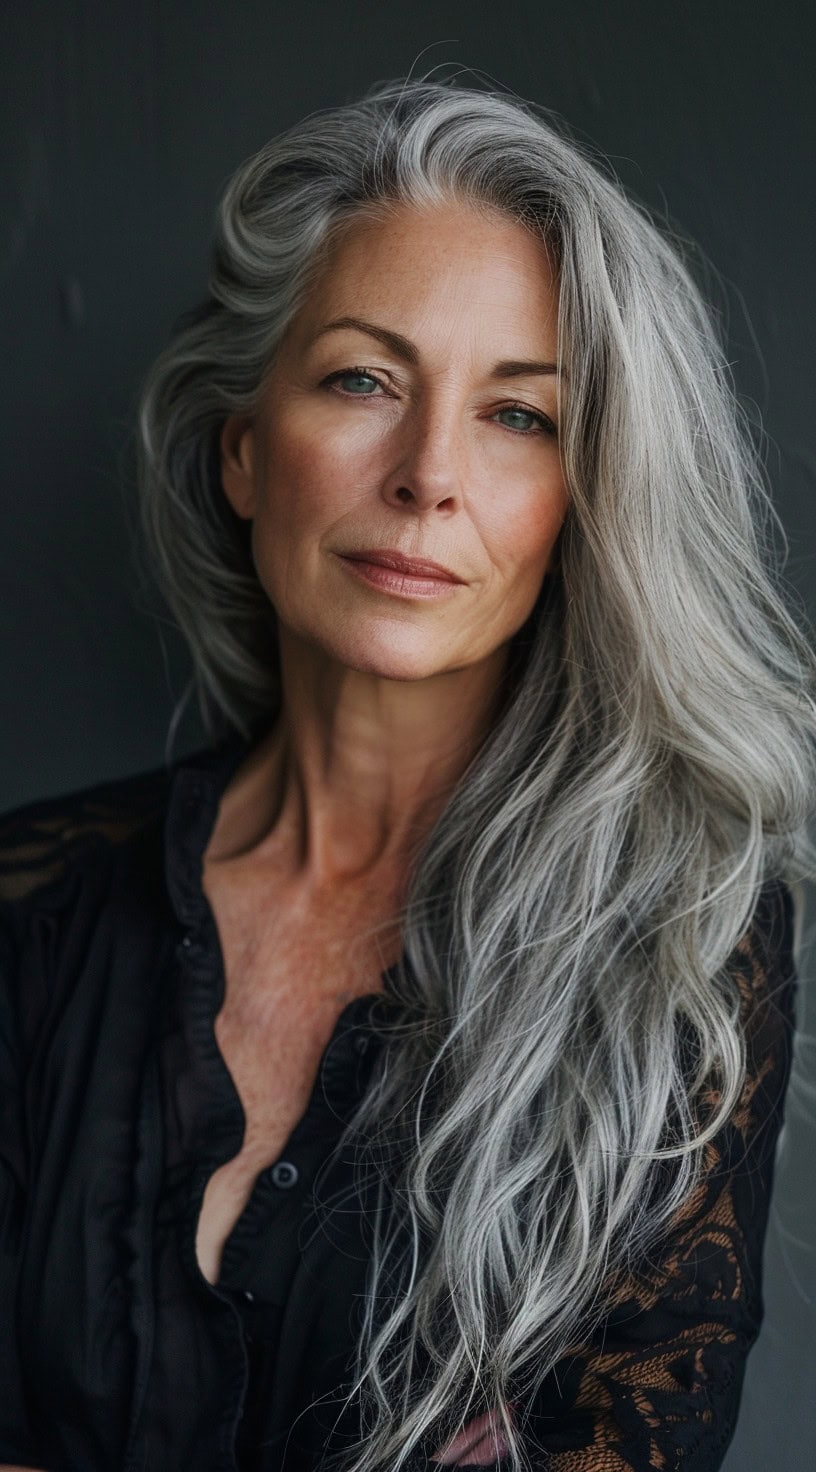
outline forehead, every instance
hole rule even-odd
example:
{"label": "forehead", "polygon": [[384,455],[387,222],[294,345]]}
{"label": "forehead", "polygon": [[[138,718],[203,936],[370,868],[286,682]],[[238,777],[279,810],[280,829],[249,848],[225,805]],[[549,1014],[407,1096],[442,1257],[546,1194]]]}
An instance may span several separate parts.
{"label": "forehead", "polygon": [[426,315],[430,320],[449,309],[474,315],[487,313],[492,329],[506,316],[517,330],[522,319],[528,330],[541,331],[547,323],[554,326],[558,276],[552,254],[542,236],[523,223],[492,208],[454,201],[432,206],[394,205],[385,214],[346,220],[319,255],[298,319],[304,332],[311,332],[319,321],[331,316],[358,313],[362,302],[370,309],[395,312],[408,318]]}

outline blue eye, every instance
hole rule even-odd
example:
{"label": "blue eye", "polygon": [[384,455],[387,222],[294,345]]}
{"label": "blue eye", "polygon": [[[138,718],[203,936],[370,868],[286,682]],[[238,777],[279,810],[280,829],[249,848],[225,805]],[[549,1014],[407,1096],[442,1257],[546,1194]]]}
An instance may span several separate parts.
{"label": "blue eye", "polygon": [[[541,433],[555,438],[557,434],[556,427],[549,417],[537,411],[533,411],[520,404],[511,404],[496,411],[495,417],[502,415],[514,415],[533,422],[539,429],[509,426],[519,437],[528,437]],[[353,389],[343,388],[339,391],[346,396],[373,397],[374,393],[364,390],[358,391],[361,383],[367,383],[376,387],[384,387],[379,378],[367,369],[356,366],[334,372],[322,381],[324,387],[347,380],[356,380],[358,387]]]}
{"label": "blue eye", "polygon": [[[543,431],[551,435],[555,434],[555,427],[550,419],[536,411],[532,411],[519,405],[506,407],[498,411],[499,414],[520,416],[533,421],[539,425]],[[518,431],[525,434],[530,431],[522,428]]]}
{"label": "blue eye", "polygon": [[[372,374],[361,368],[350,368],[331,374],[323,383],[328,384],[343,380],[366,380],[371,384],[378,385],[379,381]],[[343,392],[350,392],[354,395],[359,396],[367,396],[364,394],[358,394],[356,389],[350,390],[344,389]]]}

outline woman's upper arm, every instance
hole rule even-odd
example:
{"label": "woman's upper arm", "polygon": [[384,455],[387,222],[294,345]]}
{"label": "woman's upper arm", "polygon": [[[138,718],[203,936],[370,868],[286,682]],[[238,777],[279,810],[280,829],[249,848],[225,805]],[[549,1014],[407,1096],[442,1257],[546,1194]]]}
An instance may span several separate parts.
{"label": "woman's upper arm", "polygon": [[28,985],[25,942],[30,918],[27,905],[19,896],[28,887],[13,867],[16,852],[30,852],[7,822],[0,839],[14,839],[8,847],[0,840],[0,1387],[0,1472],[24,1467],[42,1470],[33,1429],[28,1423],[17,1329],[17,1286],[23,1248],[29,1169],[25,1108],[26,1055],[37,1028],[43,994],[42,988]]}
{"label": "woman's upper arm", "polygon": [[765,893],[750,931],[735,954],[748,1046],[747,1072],[739,1103],[727,1125],[706,1148],[703,1182],[675,1218],[652,1262],[617,1286],[613,1308],[594,1337],[548,1375],[532,1405],[526,1432],[533,1464],[558,1472],[672,1472],[712,1472],[720,1466],[735,1428],[747,1356],[762,1322],[762,1254],[772,1187],[776,1146],[784,1115],[784,1101],[791,1067],[796,979],[792,935],[793,909],[790,891],[780,885]]}

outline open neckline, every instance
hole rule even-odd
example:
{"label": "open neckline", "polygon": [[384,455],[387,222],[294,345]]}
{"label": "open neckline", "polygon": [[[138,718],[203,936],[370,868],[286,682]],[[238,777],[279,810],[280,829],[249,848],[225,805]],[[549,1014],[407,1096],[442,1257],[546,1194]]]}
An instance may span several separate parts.
{"label": "open neckline", "polygon": [[[240,1154],[247,1126],[246,1113],[235,1081],[218,1044],[214,1026],[226,994],[225,962],[216,918],[203,887],[203,857],[216,817],[221,794],[250,747],[243,737],[234,735],[217,747],[196,752],[179,764],[171,790],[165,838],[166,875],[171,901],[185,932],[177,951],[184,975],[182,984],[191,1015],[191,1037],[209,1083],[197,1133],[198,1151],[184,1227],[184,1256],[194,1274],[215,1294],[231,1291],[222,1280],[229,1267],[238,1261],[263,1212],[274,1198],[273,1171],[313,1129],[336,1133],[352,1113],[382,1044],[375,1015],[378,1009],[403,1011],[403,1005],[389,988],[404,957],[380,972],[381,989],[358,994],[342,1007],[318,1063],[306,1108],[283,1144],[276,1160],[256,1173],[248,1198],[221,1246],[218,1277],[213,1283],[203,1272],[195,1249],[206,1187],[216,1171]],[[356,1043],[364,1034],[366,1039],[364,1068]]]}

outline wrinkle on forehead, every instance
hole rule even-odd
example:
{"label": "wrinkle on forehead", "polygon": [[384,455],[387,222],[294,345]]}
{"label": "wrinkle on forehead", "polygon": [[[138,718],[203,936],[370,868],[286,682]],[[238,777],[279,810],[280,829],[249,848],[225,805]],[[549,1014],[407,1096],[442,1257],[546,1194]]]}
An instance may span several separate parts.
{"label": "wrinkle on forehead", "polygon": [[[403,297],[417,323],[431,322],[437,334],[449,325],[452,340],[461,329],[463,320],[472,319],[475,331],[495,304],[495,292],[507,291],[509,298],[520,271],[528,272],[530,255],[520,261],[518,230],[523,230],[542,269],[540,278],[535,271],[534,282],[539,288],[535,310],[543,331],[557,328],[558,302],[558,277],[552,254],[541,233],[530,224],[492,206],[453,199],[444,205],[422,206],[394,204],[346,218],[334,232],[330,250],[325,242],[318,252],[320,265],[311,272],[311,291],[304,294],[279,347],[298,345],[304,351],[320,330],[321,319],[358,315],[382,322],[386,303],[378,313],[376,289],[372,290],[372,279],[384,287],[393,311],[392,284],[399,279],[395,262],[405,251],[405,233],[378,234],[382,225],[392,225],[405,215],[416,221],[441,221],[448,227],[429,236],[430,260],[417,260],[416,277],[410,266]],[[372,230],[377,240],[378,262],[373,274],[364,254],[349,257],[344,253],[355,238],[362,243]],[[526,359],[555,358],[555,342],[525,342],[525,350],[512,355]],[[478,230],[465,228],[465,237],[472,250],[462,252],[462,211],[491,226],[480,251]],[[453,280],[440,281],[440,273],[453,261],[457,267]],[[517,317],[520,303],[508,301],[508,312]],[[389,276],[388,257],[395,257],[394,275]],[[529,322],[530,310],[522,303],[525,328]],[[486,262],[494,287],[493,291],[485,280]],[[343,279],[343,289],[338,289],[338,271]],[[443,298],[444,315],[440,312],[440,290]],[[504,239],[497,241],[496,230],[504,233]]]}

